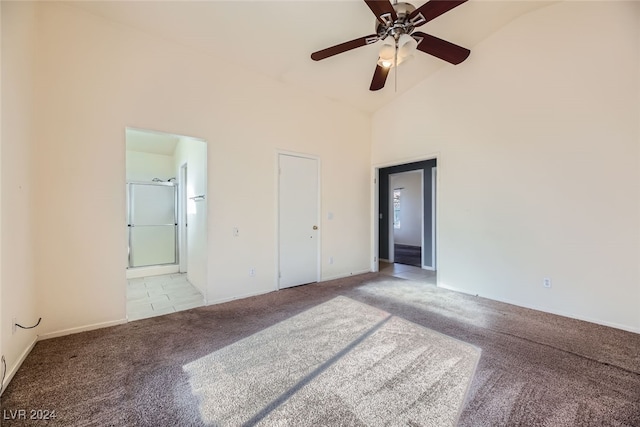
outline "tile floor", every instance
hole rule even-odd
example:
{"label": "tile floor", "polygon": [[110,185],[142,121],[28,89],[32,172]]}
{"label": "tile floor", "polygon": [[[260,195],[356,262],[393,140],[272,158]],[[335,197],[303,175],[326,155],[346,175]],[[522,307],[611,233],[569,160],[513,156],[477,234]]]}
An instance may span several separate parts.
{"label": "tile floor", "polygon": [[[127,317],[129,321],[137,320],[176,312],[202,306],[204,305],[204,297],[187,279],[186,274],[172,274],[129,279],[127,290]],[[418,267],[394,263],[379,262],[379,273],[387,275],[436,285],[436,272],[422,269]]]}
{"label": "tile floor", "polygon": [[436,271],[426,270],[419,267],[395,263],[388,263],[380,261],[379,264],[379,272],[382,274],[431,284],[436,285]]}
{"label": "tile floor", "polygon": [[204,297],[187,279],[186,274],[177,273],[171,274],[138,278],[128,280],[127,291],[127,317],[129,321],[158,316],[202,306],[204,305]]}

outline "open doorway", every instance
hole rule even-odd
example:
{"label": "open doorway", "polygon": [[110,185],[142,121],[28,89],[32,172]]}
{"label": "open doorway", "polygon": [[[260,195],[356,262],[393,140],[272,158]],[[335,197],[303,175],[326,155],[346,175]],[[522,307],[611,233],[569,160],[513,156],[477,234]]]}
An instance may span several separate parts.
{"label": "open doorway", "polygon": [[206,161],[207,145],[201,139],[146,130],[126,128],[126,132],[127,252],[127,319],[134,320],[156,316],[206,305],[206,228]]}
{"label": "open doorway", "polygon": [[373,270],[400,277],[436,283],[436,177],[437,159],[430,159],[415,162],[374,168],[376,178],[374,230],[375,248]]}
{"label": "open doorway", "polygon": [[389,205],[390,211],[388,215],[389,219],[389,262],[422,268],[423,263],[422,256],[424,241],[424,229],[423,176],[423,169],[418,169],[405,172],[390,174],[389,179],[390,201]]}

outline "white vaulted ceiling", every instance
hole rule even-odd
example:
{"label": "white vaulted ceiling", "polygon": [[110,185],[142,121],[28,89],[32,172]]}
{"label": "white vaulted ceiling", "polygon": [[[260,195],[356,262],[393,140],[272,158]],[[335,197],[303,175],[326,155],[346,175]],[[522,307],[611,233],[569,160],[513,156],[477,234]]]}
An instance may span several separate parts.
{"label": "white vaulted ceiling", "polygon": [[[369,113],[375,111],[401,93],[409,89],[443,67],[464,67],[467,62],[455,66],[418,51],[414,59],[399,67],[396,92],[393,70],[389,75],[385,88],[374,93],[369,90],[381,42],[360,48],[317,62],[309,59],[312,52],[375,32],[375,17],[363,0],[262,1],[109,1],[69,2],[74,6],[119,23],[189,47],[198,49],[219,58],[222,68],[227,63],[234,63],[283,82],[355,107]],[[516,1],[470,0],[419,28],[422,31],[470,49],[471,54],[467,61],[473,61],[475,45],[519,16],[552,3],[540,1]],[[426,2],[421,0],[412,2],[417,8]]]}

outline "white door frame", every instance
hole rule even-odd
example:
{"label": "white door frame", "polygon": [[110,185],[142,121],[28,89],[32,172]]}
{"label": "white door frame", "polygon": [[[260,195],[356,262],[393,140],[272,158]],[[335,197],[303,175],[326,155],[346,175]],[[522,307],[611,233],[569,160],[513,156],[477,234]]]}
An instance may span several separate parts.
{"label": "white door frame", "polygon": [[[435,271],[437,270],[436,243],[437,221],[438,220],[437,211],[437,170],[438,166],[432,168],[432,179],[431,183],[432,185],[431,192],[432,202],[431,206],[432,210],[432,220],[431,224],[432,228],[432,237],[431,241],[432,251],[432,263],[431,261],[432,268],[426,268]],[[424,215],[423,220],[424,222]]]}
{"label": "white door frame", "polygon": [[321,214],[321,161],[319,157],[314,155],[283,150],[276,150],[275,157],[275,189],[276,187],[275,202],[276,209],[275,216],[275,227],[276,231],[275,248],[276,258],[275,263],[274,286],[275,290],[280,290],[280,227],[279,223],[280,211],[280,164],[279,160],[281,155],[291,156],[315,160],[317,163],[317,204],[316,223],[319,228],[316,241],[317,249],[316,276],[316,281],[320,282],[322,278],[321,273],[321,241],[322,237]]}
{"label": "white door frame", "polygon": [[[371,209],[371,258],[371,271],[375,272],[379,271],[378,265],[379,243],[379,225],[380,221],[379,214],[379,170],[384,168],[422,161],[435,160],[438,167],[441,167],[441,155],[437,153],[429,156],[406,159],[395,162],[376,164],[372,166],[371,177],[372,175],[371,198],[372,202]],[[432,198],[436,203],[432,205],[432,230],[436,230],[432,237],[432,257],[437,260],[437,254],[439,250],[439,223],[437,220],[440,210],[439,203],[439,184],[437,180],[432,183],[432,189],[436,188],[436,192],[432,192]],[[423,213],[423,222],[424,220],[424,211]],[[422,237],[424,240],[424,231]]]}

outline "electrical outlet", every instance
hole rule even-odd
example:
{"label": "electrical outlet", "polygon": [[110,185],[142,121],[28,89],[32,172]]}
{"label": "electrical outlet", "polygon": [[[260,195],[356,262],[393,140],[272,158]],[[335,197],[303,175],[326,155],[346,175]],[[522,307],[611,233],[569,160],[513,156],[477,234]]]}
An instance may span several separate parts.
{"label": "electrical outlet", "polygon": [[12,317],[12,334],[16,334],[15,333],[17,329],[17,325],[16,327],[17,322],[17,318],[16,317]]}
{"label": "electrical outlet", "polygon": [[551,288],[551,279],[549,278],[544,278],[543,281],[543,286],[546,288]]}
{"label": "electrical outlet", "polygon": [[255,276],[256,272],[255,273],[255,268],[250,268],[249,272],[249,276],[251,276],[251,277]]}
{"label": "electrical outlet", "polygon": [[332,256],[330,257],[329,258],[329,264],[333,264],[334,262],[334,260]]}
{"label": "electrical outlet", "polygon": [[239,237],[239,231],[238,227],[233,227],[232,232],[234,237]]}

